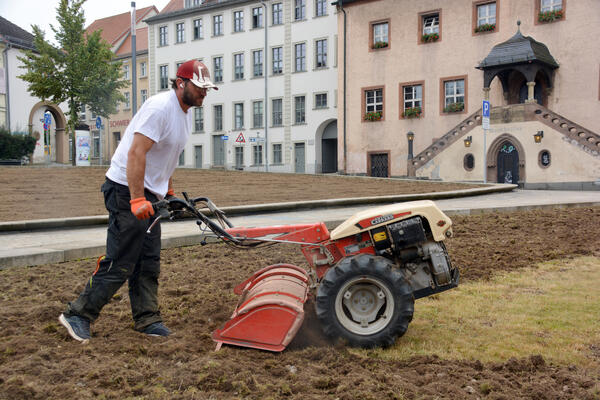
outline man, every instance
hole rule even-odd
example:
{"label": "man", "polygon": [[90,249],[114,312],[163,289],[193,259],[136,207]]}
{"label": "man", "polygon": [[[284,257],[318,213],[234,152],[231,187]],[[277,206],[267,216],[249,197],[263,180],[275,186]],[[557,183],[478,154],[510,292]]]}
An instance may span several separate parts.
{"label": "man", "polygon": [[145,102],[130,123],[112,159],[101,189],[109,215],[106,256],[98,262],[96,270],[87,282],[83,291],[75,301],[68,304],[66,311],[59,316],[59,320],[73,338],[84,343],[90,339],[90,323],[97,319],[103,306],[108,303],[118,289],[128,279],[130,300],[135,330],[154,336],[168,336],[171,331],[163,324],[159,309],[157,294],[160,269],[160,224],[155,225],[148,235],[146,231],[155,218],[152,204],[165,197],[174,196],[171,177],[178,163],[178,159],[190,135],[191,119],[190,107],[202,106],[204,98],[211,88],[218,89],[211,81],[208,69],[203,63],[191,59],[180,66],[172,83],[172,90],[155,95]]}

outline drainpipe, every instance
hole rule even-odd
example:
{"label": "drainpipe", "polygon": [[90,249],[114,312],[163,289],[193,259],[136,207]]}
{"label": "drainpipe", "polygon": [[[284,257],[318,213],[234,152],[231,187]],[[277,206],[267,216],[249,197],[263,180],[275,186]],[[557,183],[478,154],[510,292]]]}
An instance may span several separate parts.
{"label": "drainpipe", "polygon": [[6,127],[10,133],[11,131],[10,106],[9,80],[8,65],[8,51],[11,46],[10,42],[5,41],[6,46],[3,51],[3,55],[5,75],[5,84],[6,90],[5,96],[6,96],[5,100],[6,110],[7,123]]}
{"label": "drainpipe", "polygon": [[268,46],[267,23],[267,19],[268,11],[267,6],[264,2],[260,2],[265,8],[263,24],[264,22],[264,50],[263,59],[264,87],[264,118],[265,140],[265,172],[268,172],[268,152],[269,154],[268,145],[268,85],[267,87],[268,79]]}
{"label": "drainpipe", "polygon": [[347,87],[346,80],[346,53],[347,47],[346,42],[347,22],[346,13],[343,7],[343,0],[339,0],[339,6],[344,15],[344,28],[343,41],[344,39],[343,48],[343,90],[344,94],[343,101],[343,174],[347,174],[347,139],[346,141],[347,131],[346,102],[347,95],[346,94]]}

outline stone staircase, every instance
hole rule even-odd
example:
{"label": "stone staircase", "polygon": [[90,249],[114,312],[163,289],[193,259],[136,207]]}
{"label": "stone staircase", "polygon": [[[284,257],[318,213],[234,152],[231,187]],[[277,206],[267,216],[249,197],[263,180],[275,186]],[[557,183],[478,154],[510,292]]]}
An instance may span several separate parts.
{"label": "stone staircase", "polygon": [[[543,106],[536,103],[528,103],[494,107],[491,110],[491,124],[530,121],[536,120],[563,134],[565,140],[591,155],[600,158],[600,135],[569,120]],[[439,138],[428,147],[408,161],[408,176],[416,176],[416,171],[431,160],[482,123],[481,108]]]}

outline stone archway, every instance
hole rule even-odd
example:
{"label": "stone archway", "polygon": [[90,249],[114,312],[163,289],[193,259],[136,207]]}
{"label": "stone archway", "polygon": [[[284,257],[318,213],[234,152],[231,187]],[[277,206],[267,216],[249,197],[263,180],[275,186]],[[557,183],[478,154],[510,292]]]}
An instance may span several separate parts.
{"label": "stone archway", "polygon": [[326,173],[337,172],[337,119],[327,119],[318,126],[315,133],[315,173]]}
{"label": "stone archway", "polygon": [[32,107],[29,115],[28,124],[28,128],[29,134],[33,134],[34,119],[35,112],[42,108],[51,113],[56,123],[55,133],[56,153],[56,162],[65,164],[69,163],[69,142],[66,130],[66,117],[58,105],[47,101],[40,101]]}
{"label": "stone archway", "polygon": [[[490,146],[487,153],[487,182],[493,182],[504,183],[504,181],[499,181],[498,176],[499,172],[511,171],[510,166],[502,163],[509,163],[513,162],[512,157],[517,157],[514,161],[516,170],[510,174],[514,179],[513,183],[522,185],[526,181],[525,170],[525,152],[523,147],[519,140],[514,136],[508,133],[504,133],[494,140]],[[511,144],[515,148],[509,149]]]}

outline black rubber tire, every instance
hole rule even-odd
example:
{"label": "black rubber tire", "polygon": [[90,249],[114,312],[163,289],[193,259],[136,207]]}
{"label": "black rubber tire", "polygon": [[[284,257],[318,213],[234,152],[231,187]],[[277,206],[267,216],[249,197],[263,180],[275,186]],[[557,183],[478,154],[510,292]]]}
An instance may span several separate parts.
{"label": "black rubber tire", "polygon": [[[403,275],[395,266],[393,262],[383,257],[366,254],[363,254],[343,259],[326,273],[318,287],[315,305],[316,313],[325,334],[331,337],[338,337],[347,340],[352,346],[368,348],[377,347],[386,347],[392,345],[396,339],[405,333],[412,319],[414,311],[414,298],[412,294],[412,288]],[[374,280],[385,285],[391,294],[394,302],[392,315],[388,323],[377,331],[369,334],[358,334],[349,330],[341,323],[336,311],[336,300],[338,293],[349,281],[362,278]]]}

